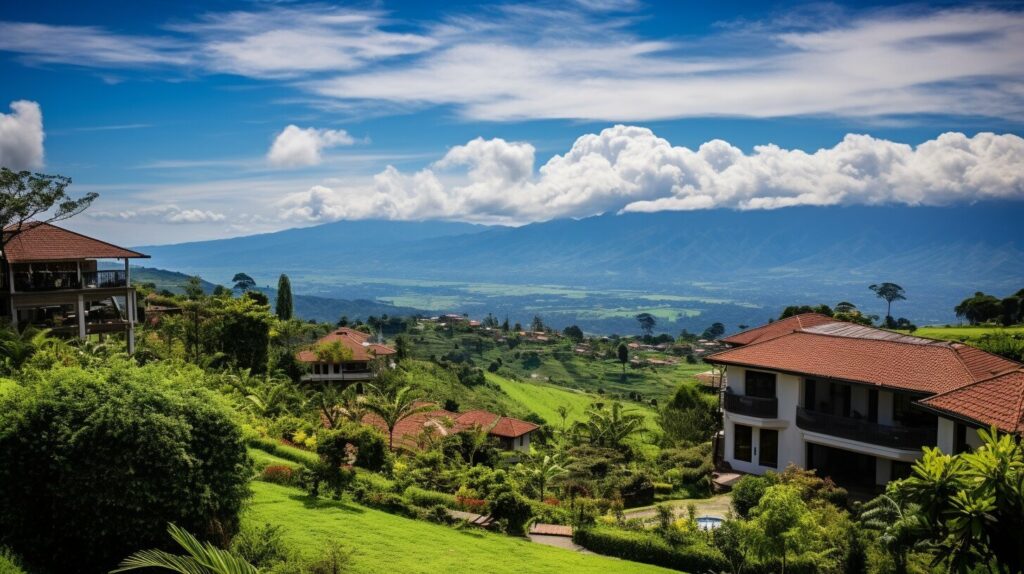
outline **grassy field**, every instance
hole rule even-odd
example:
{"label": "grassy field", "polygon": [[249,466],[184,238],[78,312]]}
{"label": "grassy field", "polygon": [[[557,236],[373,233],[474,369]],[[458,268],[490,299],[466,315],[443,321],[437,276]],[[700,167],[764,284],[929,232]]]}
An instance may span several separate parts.
{"label": "grassy field", "polygon": [[962,326],[956,327],[934,326],[919,327],[912,335],[938,339],[969,342],[970,340],[979,338],[987,334],[999,332],[1005,332],[1013,334],[1024,334],[1024,326],[1004,327],[976,326]]}
{"label": "grassy field", "polygon": [[330,541],[336,541],[354,552],[351,571],[356,573],[484,571],[494,573],[520,574],[524,572],[543,574],[622,572],[627,573],[670,572],[657,567],[554,548],[515,538],[468,529],[458,529],[405,518],[349,503],[310,499],[296,489],[260,482],[253,482],[254,496],[247,508],[243,520],[260,523],[267,522],[281,526],[286,540],[295,550],[313,557]]}

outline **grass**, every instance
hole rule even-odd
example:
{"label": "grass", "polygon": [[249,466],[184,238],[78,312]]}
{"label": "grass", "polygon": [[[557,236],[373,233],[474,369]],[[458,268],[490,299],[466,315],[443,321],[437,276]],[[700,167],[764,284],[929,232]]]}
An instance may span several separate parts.
{"label": "grass", "polygon": [[250,458],[253,462],[255,468],[260,471],[269,466],[286,466],[293,469],[297,469],[301,467],[301,463],[274,455],[260,449],[254,448],[248,448],[247,450]]}
{"label": "grass", "polygon": [[968,341],[979,338],[987,334],[991,334],[999,332],[1004,332],[1012,334],[1024,334],[1024,326],[1003,327],[983,326],[960,326],[956,327],[934,326],[919,327],[912,335],[937,339],[956,341]]}
{"label": "grass", "polygon": [[332,540],[354,551],[351,569],[354,573],[479,571],[515,574],[526,572],[545,574],[622,572],[627,573],[670,572],[657,567],[550,547],[511,537],[469,529],[458,529],[400,517],[351,503],[310,499],[298,490],[268,483],[252,482],[254,495],[242,520],[259,523],[268,522],[280,526],[289,545],[304,555],[315,556]]}
{"label": "grass", "polygon": [[249,441],[249,447],[262,451],[280,459],[285,459],[293,463],[304,464],[316,463],[319,459],[315,453],[282,443],[272,439],[254,439]]}

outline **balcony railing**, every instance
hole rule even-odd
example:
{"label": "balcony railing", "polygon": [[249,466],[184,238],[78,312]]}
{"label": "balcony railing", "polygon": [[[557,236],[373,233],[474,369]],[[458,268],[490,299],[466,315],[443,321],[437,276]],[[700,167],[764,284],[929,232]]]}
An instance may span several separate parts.
{"label": "balcony railing", "polygon": [[14,274],[14,286],[16,292],[32,292],[85,289],[126,287],[128,283],[126,272],[122,270],[82,271],[80,280],[78,272],[72,271],[42,271],[27,273],[23,272]]}
{"label": "balcony railing", "polygon": [[731,413],[752,416],[762,418],[771,418],[773,419],[778,417],[778,399],[774,397],[769,398],[749,396],[732,393],[725,393],[724,398],[724,409]]}
{"label": "balcony railing", "polygon": [[354,371],[345,371],[338,373],[306,373],[300,378],[304,381],[317,381],[321,382],[330,381],[360,381],[372,379],[375,375],[373,371],[369,370],[358,370]]}
{"label": "balcony railing", "polygon": [[915,450],[925,446],[934,446],[936,442],[937,428],[919,427],[909,427],[885,425],[864,420],[812,411],[798,406],[796,424],[801,429],[886,447]]}

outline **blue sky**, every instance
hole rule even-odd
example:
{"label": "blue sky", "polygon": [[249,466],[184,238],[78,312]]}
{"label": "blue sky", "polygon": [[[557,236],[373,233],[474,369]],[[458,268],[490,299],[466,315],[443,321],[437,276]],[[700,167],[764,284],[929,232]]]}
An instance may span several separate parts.
{"label": "blue sky", "polygon": [[128,244],[160,243],[238,235],[346,218],[446,219],[509,224],[606,212],[722,208],[755,209],[794,205],[883,204],[929,205],[1024,197],[1024,17],[1017,3],[979,4],[665,3],[624,0],[581,0],[555,3],[389,2],[360,3],[188,2],[89,3],[36,1],[6,5],[0,24],[0,163],[72,176],[75,190],[101,192],[97,204],[71,226]]}

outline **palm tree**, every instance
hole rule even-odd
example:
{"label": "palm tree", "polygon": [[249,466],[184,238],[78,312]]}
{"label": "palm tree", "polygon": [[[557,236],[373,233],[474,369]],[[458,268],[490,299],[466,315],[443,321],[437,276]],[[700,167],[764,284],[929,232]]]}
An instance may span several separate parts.
{"label": "palm tree", "polygon": [[537,461],[524,469],[524,473],[528,481],[536,485],[538,489],[538,499],[543,501],[547,485],[556,479],[568,473],[568,471],[561,465],[559,455],[545,455],[543,459]]}
{"label": "palm tree", "polygon": [[372,391],[365,402],[366,409],[380,417],[388,429],[389,437],[389,448],[393,449],[393,440],[394,430],[398,423],[412,415],[431,410],[435,407],[429,404],[418,404],[418,399],[412,395],[412,387],[406,386],[401,388],[389,387],[384,390],[371,386]]}
{"label": "palm tree", "polygon": [[641,415],[630,412],[624,411],[622,403],[614,402],[608,410],[598,405],[587,410],[588,416],[587,420],[577,423],[576,429],[578,433],[586,436],[592,445],[620,449],[626,439],[644,430],[644,421]]}
{"label": "palm tree", "polygon": [[565,430],[567,418],[572,411],[572,407],[565,405],[560,405],[555,409],[562,421],[562,431],[564,432]]}
{"label": "palm tree", "polygon": [[116,570],[111,570],[110,574],[145,568],[159,568],[182,574],[259,574],[259,570],[249,562],[229,551],[218,548],[208,542],[202,543],[187,531],[173,524],[168,524],[168,531],[171,537],[188,553],[184,556],[172,554],[161,550],[153,549],[139,551],[124,559]]}
{"label": "palm tree", "polygon": [[868,502],[863,506],[860,518],[862,527],[879,532],[879,540],[893,558],[896,574],[907,574],[907,555],[921,539],[925,526],[921,519],[919,505],[907,503],[892,489]]}

